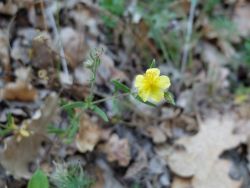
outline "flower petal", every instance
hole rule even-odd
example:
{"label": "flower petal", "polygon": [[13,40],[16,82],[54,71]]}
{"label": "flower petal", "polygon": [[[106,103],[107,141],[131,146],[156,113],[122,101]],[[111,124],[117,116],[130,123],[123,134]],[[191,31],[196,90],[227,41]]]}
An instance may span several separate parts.
{"label": "flower petal", "polygon": [[151,75],[155,77],[158,77],[160,74],[160,70],[157,68],[149,68],[151,69],[147,69],[146,74],[147,75]]}
{"label": "flower petal", "polygon": [[30,134],[27,130],[23,129],[20,129],[20,133],[23,137],[27,137],[31,135]]}
{"label": "flower petal", "polygon": [[135,79],[135,83],[134,84],[136,88],[141,88],[143,84],[143,82],[144,76],[142,75],[137,75]]}
{"label": "flower petal", "polygon": [[150,98],[155,102],[159,102],[164,99],[164,92],[162,90],[159,89],[151,91]]}
{"label": "flower petal", "polygon": [[160,76],[157,81],[157,86],[162,89],[164,90],[170,87],[171,83],[169,77],[167,76],[162,75],[164,76]]}
{"label": "flower petal", "polygon": [[149,98],[150,94],[150,92],[151,91],[147,90],[143,89],[145,90],[140,90],[138,93],[138,94],[142,99],[145,103]]}

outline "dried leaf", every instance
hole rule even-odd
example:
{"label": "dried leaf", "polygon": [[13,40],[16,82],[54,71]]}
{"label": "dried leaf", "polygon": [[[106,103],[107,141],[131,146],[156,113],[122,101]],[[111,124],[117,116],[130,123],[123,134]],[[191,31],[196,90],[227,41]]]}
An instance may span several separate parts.
{"label": "dried leaf", "polygon": [[130,151],[130,147],[127,139],[123,138],[124,139],[121,139],[117,136],[119,135],[113,134],[108,141],[104,147],[104,151],[107,155],[107,158],[109,162],[117,161],[120,166],[127,166],[129,163],[131,158]]}
{"label": "dried leaf", "polygon": [[163,130],[160,127],[156,126],[149,126],[151,127],[147,127],[146,129],[149,135],[152,139],[155,144],[158,144],[163,143],[167,140],[166,135],[165,135]]}
{"label": "dried leaf", "polygon": [[56,53],[52,44],[52,40],[49,34],[45,32],[41,33],[34,38],[33,38],[32,42],[31,55],[30,53],[31,58],[31,62],[32,60],[34,66],[41,69],[45,69],[48,70],[48,68],[54,68],[56,63],[58,59],[58,54]]}
{"label": "dried leaf", "polygon": [[86,114],[85,114],[81,116],[80,122],[80,126],[78,134],[77,134],[75,142],[77,147],[80,152],[84,153],[88,151],[93,151],[94,148],[100,139],[101,135],[101,130],[99,126],[91,120],[89,116]]}
{"label": "dried leaf", "polygon": [[215,187],[236,188],[240,188],[242,183],[240,182],[242,181],[237,181],[230,179],[228,173],[230,169],[231,163],[230,161],[222,160],[217,160],[209,170],[206,174],[202,174],[206,176],[197,178],[197,176],[194,177],[192,181],[193,187],[196,188],[210,188]]}
{"label": "dried leaf", "polygon": [[148,166],[148,162],[147,157],[145,151],[141,149],[138,154],[135,162],[129,166],[129,167],[126,172],[125,177],[126,178],[131,179],[129,178],[134,178],[144,171]]}
{"label": "dried leaf", "polygon": [[42,147],[43,144],[48,142],[49,140],[46,134],[47,126],[50,122],[54,116],[57,111],[57,106],[58,98],[56,94],[51,94],[46,100],[44,105],[42,106],[41,110],[38,111],[33,119],[29,121],[27,121],[29,129],[32,133],[30,137],[24,137],[19,141],[13,136],[6,138],[4,144],[4,148],[0,152],[0,161],[2,165],[8,172],[12,174],[16,177],[26,178],[26,179],[30,178],[34,169],[39,163],[39,157],[41,157],[41,153],[44,153],[44,149]]}
{"label": "dried leaf", "polygon": [[9,83],[2,89],[0,91],[0,98],[4,99],[5,100],[12,100],[28,102],[35,101],[37,98],[37,94],[38,96],[36,89],[33,88],[31,84],[21,81],[16,81],[18,82]]}
{"label": "dried leaf", "polygon": [[7,0],[7,3],[6,4],[0,3],[0,13],[4,14],[13,15],[17,12],[18,8],[17,5],[10,0]]}
{"label": "dried leaf", "polygon": [[62,42],[65,52],[66,57],[70,66],[73,68],[74,68],[79,65],[83,61],[85,57],[87,52],[88,52],[88,48],[85,42],[84,35],[76,31],[69,27],[66,27],[61,30],[61,37]]}
{"label": "dried leaf", "polygon": [[200,188],[202,184],[202,186],[206,187],[206,183],[214,184],[219,186],[210,186],[213,187],[221,187],[221,182],[232,182],[232,186],[234,181],[230,179],[226,172],[222,175],[217,178],[212,177],[212,174],[221,173],[217,166],[221,165],[221,166],[226,168],[223,163],[219,158],[220,154],[225,150],[235,147],[245,140],[247,138],[243,135],[234,135],[233,133],[237,120],[233,115],[227,115],[221,116],[215,115],[202,123],[200,130],[198,134],[192,137],[188,137],[180,139],[176,143],[176,148],[178,145],[178,148],[173,150],[169,155],[168,159],[169,165],[172,171],[178,175],[184,177],[190,177],[194,176],[192,182],[195,188]]}
{"label": "dried leaf", "polygon": [[191,184],[191,180],[190,178],[186,178],[186,179],[175,176],[173,180],[173,182],[171,188],[193,188],[193,186]]}

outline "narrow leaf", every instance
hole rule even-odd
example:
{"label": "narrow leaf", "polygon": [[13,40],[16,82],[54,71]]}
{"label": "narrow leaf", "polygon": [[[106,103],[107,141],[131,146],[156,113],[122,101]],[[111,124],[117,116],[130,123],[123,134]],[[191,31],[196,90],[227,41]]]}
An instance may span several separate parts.
{"label": "narrow leaf", "polygon": [[175,103],[172,93],[171,94],[168,90],[167,92],[164,92],[164,97],[167,102],[173,105],[175,105]]}
{"label": "narrow leaf", "polygon": [[116,91],[117,90],[120,90],[124,92],[125,93],[130,93],[131,92],[130,88],[123,84],[117,80],[112,80],[112,82],[115,86]]}
{"label": "narrow leaf", "polygon": [[3,137],[7,135],[13,131],[9,129],[0,129],[0,137]]}
{"label": "narrow leaf", "polygon": [[156,62],[154,58],[151,63],[149,68],[154,68],[156,64]]}
{"label": "narrow leaf", "polygon": [[37,171],[36,169],[36,171],[31,178],[28,183],[28,188],[49,188],[49,182],[47,177],[44,172],[38,169]]}
{"label": "narrow leaf", "polygon": [[80,119],[79,115],[78,115],[74,116],[74,117],[70,119],[70,127],[68,128],[67,135],[67,139],[66,143],[68,144],[72,143],[72,142],[75,137],[75,135],[76,135],[79,128],[79,125]]}
{"label": "narrow leaf", "polygon": [[107,115],[106,114],[102,109],[95,105],[93,105],[92,108],[93,111],[97,114],[106,122],[108,122],[109,121]]}

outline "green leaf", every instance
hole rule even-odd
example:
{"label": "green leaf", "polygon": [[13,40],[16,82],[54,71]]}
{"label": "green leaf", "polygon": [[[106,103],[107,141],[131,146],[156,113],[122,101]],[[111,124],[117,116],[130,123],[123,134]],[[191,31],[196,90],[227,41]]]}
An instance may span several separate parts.
{"label": "green leaf", "polygon": [[116,91],[117,90],[120,90],[124,92],[125,93],[130,93],[131,92],[130,88],[123,84],[117,80],[112,80],[112,82],[115,86]]}
{"label": "green leaf", "polygon": [[154,58],[151,63],[149,68],[154,68],[156,64],[156,62]]}
{"label": "green leaf", "polygon": [[109,121],[107,115],[106,114],[102,109],[95,105],[93,105],[91,109],[97,114],[106,122],[108,122]]}
{"label": "green leaf", "polygon": [[28,183],[28,188],[49,188],[49,182],[47,177],[44,172],[38,169],[36,171],[31,178]]}
{"label": "green leaf", "polygon": [[156,105],[148,101],[144,102],[140,96],[138,95],[134,96],[134,98],[140,102],[150,106],[152,107],[156,107]]}
{"label": "green leaf", "polygon": [[87,107],[86,103],[81,101],[76,101],[78,102],[74,102],[66,104],[61,107],[66,110],[67,110],[75,108],[81,108],[86,109]]}
{"label": "green leaf", "polygon": [[79,115],[75,115],[74,117],[70,118],[70,126],[67,130],[67,138],[66,143],[68,144],[72,143],[74,138],[75,138],[75,134],[76,135],[79,128],[79,125],[80,119]]}
{"label": "green leaf", "polygon": [[167,92],[164,92],[164,97],[167,102],[173,105],[175,105],[175,103],[172,93],[171,94],[168,90]]}
{"label": "green leaf", "polygon": [[49,123],[47,130],[48,133],[50,134],[54,134],[60,136],[64,135],[65,133],[65,129],[60,128],[56,127],[54,126],[56,125],[50,124]]}
{"label": "green leaf", "polygon": [[0,129],[0,137],[3,137],[7,135],[13,131],[9,129]]}
{"label": "green leaf", "polygon": [[100,0],[99,2],[101,7],[107,10],[113,14],[118,16],[122,16],[123,12],[124,12],[126,7],[125,6],[125,0]]}

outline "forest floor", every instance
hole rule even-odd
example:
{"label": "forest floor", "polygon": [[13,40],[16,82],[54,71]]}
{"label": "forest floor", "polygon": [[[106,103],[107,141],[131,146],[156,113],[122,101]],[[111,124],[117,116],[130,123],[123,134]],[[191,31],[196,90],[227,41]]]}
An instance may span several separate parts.
{"label": "forest floor", "polygon": [[[116,0],[0,0],[0,188],[25,188],[35,171],[39,168],[48,178],[50,187],[61,188],[69,188],[79,187],[107,188],[250,188],[250,1],[244,0]],[[152,106],[134,98],[132,92],[136,91],[134,84],[136,75],[143,74],[152,64],[164,75],[170,76],[171,84],[169,91],[173,94],[174,102],[163,101]],[[33,185],[28,188],[39,188]],[[78,170],[74,171],[74,164]]]}

